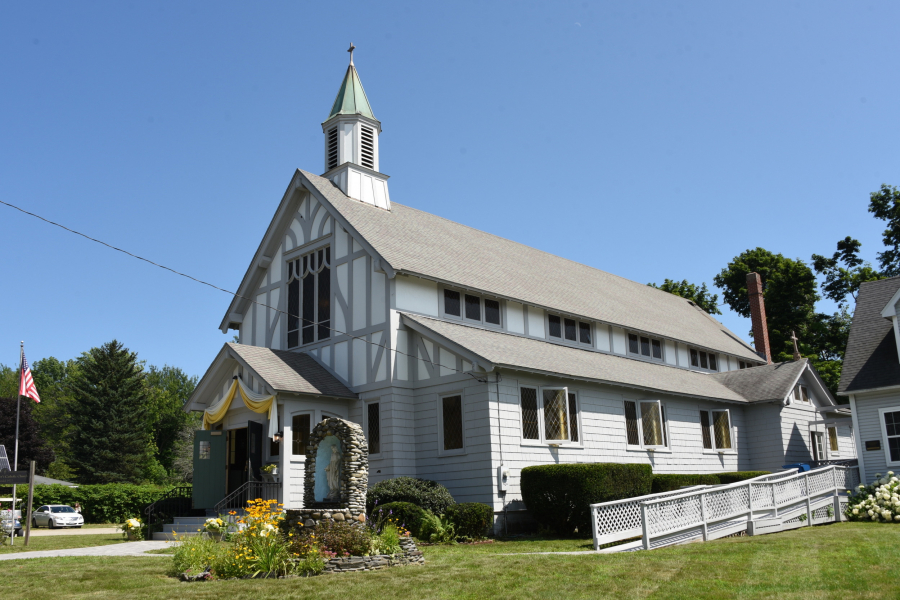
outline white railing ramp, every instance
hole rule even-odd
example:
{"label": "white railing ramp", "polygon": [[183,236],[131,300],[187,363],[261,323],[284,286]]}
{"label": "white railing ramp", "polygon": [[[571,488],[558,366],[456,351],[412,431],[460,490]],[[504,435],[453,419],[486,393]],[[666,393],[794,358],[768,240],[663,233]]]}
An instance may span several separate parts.
{"label": "white railing ramp", "polygon": [[641,539],[606,548],[601,551],[612,552],[654,549],[670,545],[702,540],[707,541],[746,531],[750,536],[771,533],[803,526],[842,520],[847,499],[844,493],[859,484],[858,466],[829,465],[807,472],[797,473],[793,470],[726,485],[703,486],[591,505],[594,549],[600,551],[602,546],[635,538]]}

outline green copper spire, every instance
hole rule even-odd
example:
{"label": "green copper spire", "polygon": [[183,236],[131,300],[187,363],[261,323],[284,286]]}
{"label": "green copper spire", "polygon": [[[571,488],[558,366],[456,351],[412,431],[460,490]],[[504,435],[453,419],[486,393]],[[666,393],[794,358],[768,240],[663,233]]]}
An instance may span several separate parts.
{"label": "green copper spire", "polygon": [[352,52],[356,48],[351,44],[349,51],[351,55],[348,68],[328,118],[341,114],[360,115],[373,119],[375,118],[354,65]]}

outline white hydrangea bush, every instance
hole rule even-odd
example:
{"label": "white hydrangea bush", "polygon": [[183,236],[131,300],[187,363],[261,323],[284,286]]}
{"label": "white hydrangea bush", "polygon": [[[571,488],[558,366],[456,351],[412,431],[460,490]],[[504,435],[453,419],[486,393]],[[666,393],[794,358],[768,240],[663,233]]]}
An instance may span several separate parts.
{"label": "white hydrangea bush", "polygon": [[849,502],[845,513],[849,519],[855,521],[900,522],[900,481],[893,471],[889,471],[883,478],[880,473],[875,475],[875,481],[868,486],[860,484],[855,491],[849,491]]}

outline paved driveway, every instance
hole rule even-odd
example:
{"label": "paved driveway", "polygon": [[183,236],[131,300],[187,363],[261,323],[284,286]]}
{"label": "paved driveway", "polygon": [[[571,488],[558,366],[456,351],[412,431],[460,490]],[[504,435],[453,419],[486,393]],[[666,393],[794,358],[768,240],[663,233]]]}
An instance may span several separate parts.
{"label": "paved driveway", "polygon": [[164,541],[141,541],[137,542],[128,542],[103,546],[43,551],[30,551],[0,555],[0,560],[13,560],[48,557],[84,556],[129,556],[172,557],[167,554],[145,554],[146,551],[166,548],[171,544]]}

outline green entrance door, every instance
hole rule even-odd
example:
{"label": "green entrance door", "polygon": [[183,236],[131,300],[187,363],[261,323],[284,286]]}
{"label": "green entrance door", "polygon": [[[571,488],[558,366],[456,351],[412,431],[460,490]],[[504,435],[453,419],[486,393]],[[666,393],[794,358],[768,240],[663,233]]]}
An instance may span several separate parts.
{"label": "green entrance door", "polygon": [[210,431],[200,430],[195,432],[194,442],[193,505],[195,509],[212,508],[225,497],[226,475],[226,450],[225,437],[222,431]]}

